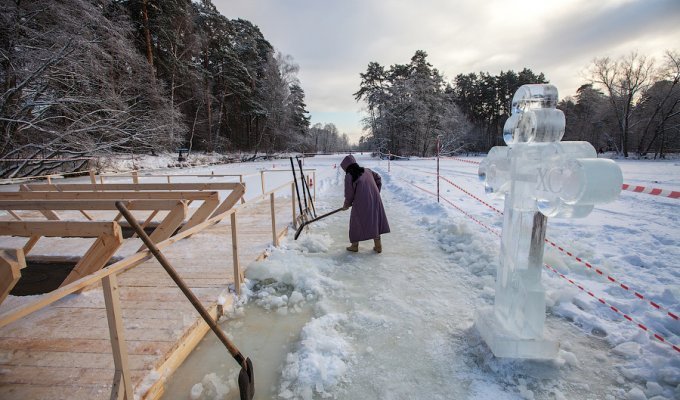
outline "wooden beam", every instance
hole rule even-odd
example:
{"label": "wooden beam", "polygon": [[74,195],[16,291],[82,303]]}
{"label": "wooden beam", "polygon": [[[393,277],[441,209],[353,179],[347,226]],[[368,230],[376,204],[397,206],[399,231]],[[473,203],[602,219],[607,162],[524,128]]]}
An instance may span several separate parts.
{"label": "wooden beam", "polygon": [[[111,200],[73,200],[71,201],[63,200],[0,200],[0,209],[5,210],[41,210],[45,211],[60,210],[117,210],[115,206],[115,202]],[[127,207],[132,210],[168,210],[173,208],[177,205],[178,201],[172,200],[130,200]]]}
{"label": "wooden beam", "polygon": [[216,192],[210,199],[204,200],[202,205],[195,211],[185,225],[181,228],[179,232],[184,231],[208,219],[218,207],[220,203],[219,195]]}
{"label": "wooden beam", "polygon": [[[158,243],[171,237],[183,222],[187,215],[187,206],[185,202],[180,202],[172,209],[149,237],[154,243]],[[146,249],[146,245],[142,245],[138,250],[138,252]]]}
{"label": "wooden beam", "polygon": [[[47,306],[69,295],[98,282],[106,276],[113,274],[121,273],[133,268],[153,257],[147,249],[136,253],[112,264],[104,269],[82,278],[70,284],[61,287],[51,292],[43,294],[34,301],[20,305],[13,309],[0,314],[0,328]],[[156,244],[159,249],[167,247],[191,235],[217,223],[228,216],[233,214],[237,211],[234,209],[212,217],[208,220],[186,231],[176,235]],[[237,255],[233,256],[237,261]]]}
{"label": "wooden beam", "polygon": [[276,230],[276,220],[275,199],[275,195],[274,193],[270,193],[270,210],[271,214],[272,234],[273,244],[276,248],[277,247],[279,246],[277,233]]}
{"label": "wooden beam", "polygon": [[[51,210],[41,210],[41,213],[49,220],[60,220],[60,218],[58,214]],[[25,192],[27,192],[31,190],[25,184],[21,184],[23,185],[20,185],[20,191]]]}
{"label": "wooden beam", "polygon": [[233,190],[242,184],[238,183],[217,182],[219,183],[174,183],[170,184],[164,183],[117,184],[107,183],[109,184],[54,184],[50,185],[46,184],[30,184],[22,185],[33,191],[128,191],[146,191],[155,190],[178,191],[194,191],[217,190]]}
{"label": "wooden beam", "polygon": [[[142,229],[145,229],[148,225],[158,213],[158,210],[156,210],[152,212],[143,223],[141,226],[142,226]],[[130,237],[133,238],[137,237],[137,233],[136,232]],[[121,213],[117,214],[120,215],[122,218],[122,214]]]}
{"label": "wooden beam", "polygon": [[232,249],[233,260],[234,282],[235,290],[237,295],[241,296],[241,284],[243,281],[243,276],[241,272],[238,254],[238,241],[237,226],[236,213],[232,213],[231,217]]}
{"label": "wooden beam", "polygon": [[0,221],[0,232],[5,236],[10,236],[31,237],[35,235],[51,237],[98,237],[102,235],[115,235],[120,229],[117,222],[83,221]]}
{"label": "wooden beam", "polygon": [[26,267],[25,257],[22,249],[0,249],[0,304],[4,301],[19,280],[21,275],[20,270]]}
{"label": "wooden beam", "polygon": [[103,268],[110,259],[116,252],[123,243],[123,238],[120,226],[115,224],[116,232],[112,235],[105,234],[98,237],[91,247],[86,252],[60,286],[62,287]]}
{"label": "wooden beam", "polygon": [[223,213],[231,209],[239,200],[244,194],[246,189],[245,185],[238,183],[232,190],[232,191],[223,202],[212,215],[213,217]]}
{"label": "wooden beam", "polygon": [[23,220],[20,216],[13,211],[12,210],[8,210],[8,213],[14,218],[19,221]]}
{"label": "wooden beam", "polygon": [[39,235],[31,235],[29,239],[24,246],[23,249],[24,254],[26,255],[30,252],[40,239],[42,237]]}
{"label": "wooden beam", "polygon": [[122,316],[122,309],[120,301],[118,284],[116,274],[103,278],[102,285],[106,308],[112,353],[114,360],[115,372],[111,398],[132,400],[134,395],[132,387],[131,373],[129,365],[128,355],[124,332],[124,328]]}
{"label": "wooden beam", "polygon": [[162,192],[127,191],[105,192],[4,192],[0,192],[0,200],[131,200],[135,199],[172,200],[206,200],[219,193],[218,191],[213,190],[209,191],[184,191]]}
{"label": "wooden beam", "polygon": [[[155,369],[160,372],[160,376],[151,386],[146,392],[141,394],[143,399],[152,400],[156,400],[161,398],[165,392],[165,386],[171,375],[182,365],[185,360],[200,343],[204,336],[210,331],[210,327],[202,318],[198,318],[191,328],[188,329],[189,334],[184,337],[178,346],[162,364]],[[218,305],[215,304],[206,309],[215,322],[219,316]]]}

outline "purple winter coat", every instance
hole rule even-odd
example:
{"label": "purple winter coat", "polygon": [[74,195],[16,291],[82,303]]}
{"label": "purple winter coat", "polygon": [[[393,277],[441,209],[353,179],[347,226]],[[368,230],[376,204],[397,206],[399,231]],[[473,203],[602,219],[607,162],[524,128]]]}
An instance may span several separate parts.
{"label": "purple winter coat", "polygon": [[[378,238],[382,234],[390,232],[388,221],[385,213],[380,194],[381,186],[381,179],[379,174],[365,167],[363,174],[358,178],[356,182],[352,182],[352,175],[346,172],[344,186],[345,196],[344,207],[352,206],[351,211],[349,230],[349,236],[350,242],[356,242]],[[346,167],[356,162],[353,156],[349,155],[341,162],[341,167],[346,171]]]}

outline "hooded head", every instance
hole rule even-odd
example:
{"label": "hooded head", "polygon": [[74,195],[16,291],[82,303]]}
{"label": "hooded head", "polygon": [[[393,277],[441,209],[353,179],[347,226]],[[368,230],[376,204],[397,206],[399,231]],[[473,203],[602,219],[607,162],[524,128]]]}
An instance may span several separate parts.
{"label": "hooded head", "polygon": [[356,161],[353,155],[347,155],[343,160],[340,165],[344,172],[345,171],[346,171],[348,166],[352,164],[356,163]]}

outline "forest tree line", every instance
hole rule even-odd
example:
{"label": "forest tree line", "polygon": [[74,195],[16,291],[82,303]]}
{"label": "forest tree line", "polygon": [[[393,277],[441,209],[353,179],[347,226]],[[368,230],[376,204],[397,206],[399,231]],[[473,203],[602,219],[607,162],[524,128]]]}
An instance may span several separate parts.
{"label": "forest tree line", "polygon": [[[525,83],[550,83],[546,76],[526,68],[518,72],[510,70],[494,75],[487,72],[460,74],[448,83],[441,73],[428,62],[426,52],[418,49],[408,64],[396,64],[386,68],[376,62],[369,63],[366,72],[360,74],[361,84],[354,98],[366,104],[366,115],[363,121],[364,129],[369,133],[360,139],[360,147],[403,156],[429,156],[435,154],[437,138],[441,141],[441,153],[448,154],[467,152],[487,152],[492,146],[503,145],[502,128],[510,113],[511,100],[516,90]],[[680,152],[680,54],[668,50],[660,61],[635,53],[616,59],[605,57],[594,59],[588,70],[588,83],[582,85],[574,96],[566,96],[557,106],[566,114],[566,128],[563,140],[586,140],[600,151],[614,151],[623,157],[662,157],[669,152]]]}
{"label": "forest tree line", "polygon": [[[0,0],[0,160],[0,178],[43,174],[58,166],[59,159],[84,160],[71,166],[77,168],[86,162],[85,158],[110,153],[155,153],[185,148],[209,152],[245,152],[248,158],[277,151],[310,151],[317,139],[309,136],[309,116],[306,108],[304,91],[297,77],[298,68],[291,56],[276,52],[256,25],[242,19],[229,19],[220,14],[210,0],[70,0],[34,1]],[[336,141],[342,138],[335,129]]]}

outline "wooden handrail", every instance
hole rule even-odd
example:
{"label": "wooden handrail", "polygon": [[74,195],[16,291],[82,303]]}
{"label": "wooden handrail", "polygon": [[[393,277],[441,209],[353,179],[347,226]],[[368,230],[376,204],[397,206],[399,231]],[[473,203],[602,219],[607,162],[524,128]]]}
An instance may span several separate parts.
{"label": "wooden handrail", "polygon": [[[147,249],[136,253],[105,268],[68,284],[54,291],[44,294],[39,298],[32,302],[21,305],[0,315],[0,329],[6,325],[47,306],[61,299],[86,287],[93,284],[110,275],[124,272],[137,266],[150,258],[151,254]],[[240,206],[223,212],[207,220],[156,244],[157,248],[162,249],[198,232],[207,227],[218,223],[223,219],[235,213],[244,206]]]}
{"label": "wooden handrail", "polygon": [[[35,301],[23,304],[13,309],[0,314],[0,328],[47,306],[65,297],[99,281],[108,276],[125,272],[137,266],[151,258],[151,254],[148,250],[143,250],[110,265],[106,268],[95,272],[48,293],[43,294]],[[222,212],[194,226],[156,244],[157,248],[163,249],[210,226],[215,224],[262,199],[266,199],[269,194],[291,185],[292,180],[280,186],[255,199],[255,201],[246,203]]]}
{"label": "wooden handrail", "polygon": [[[7,200],[0,200],[0,210],[117,210],[113,201],[109,200]],[[128,200],[130,210],[169,210],[176,206],[182,200]]]}
{"label": "wooden handrail", "polygon": [[135,191],[118,191],[108,192],[104,191],[90,192],[74,192],[34,191],[12,192],[0,192],[0,200],[101,200],[142,199],[165,200],[206,200],[219,193],[216,191],[212,190],[210,191],[183,191],[161,192]]}
{"label": "wooden handrail", "polygon": [[0,230],[5,235],[9,236],[30,237],[36,235],[47,237],[98,237],[102,235],[116,235],[120,230],[120,225],[116,222],[78,221],[0,221]]}
{"label": "wooden handrail", "polygon": [[25,187],[32,191],[151,191],[155,190],[162,191],[190,191],[213,190],[234,190],[241,183],[223,182],[217,182],[213,183],[140,183],[136,184],[132,183],[128,184],[111,183],[99,184],[26,184]]}

